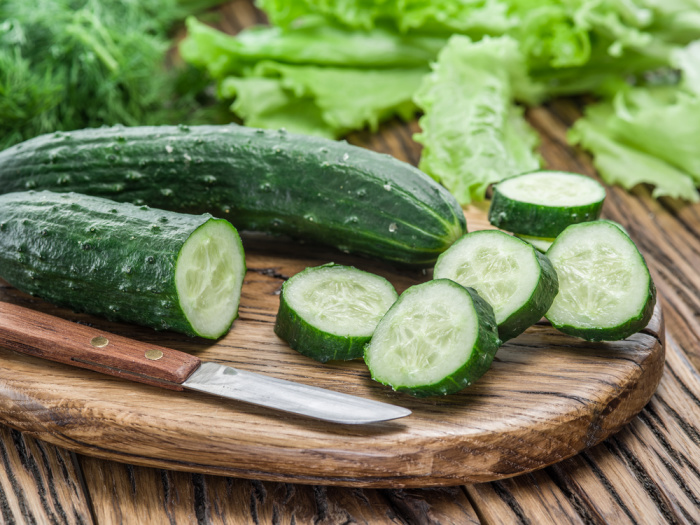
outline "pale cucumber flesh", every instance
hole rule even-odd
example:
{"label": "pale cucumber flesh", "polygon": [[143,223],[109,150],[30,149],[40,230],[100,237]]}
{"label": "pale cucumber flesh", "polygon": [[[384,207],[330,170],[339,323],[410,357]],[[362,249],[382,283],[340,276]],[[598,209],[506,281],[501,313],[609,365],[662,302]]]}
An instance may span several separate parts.
{"label": "pale cucumber flesh", "polygon": [[647,268],[635,245],[624,232],[616,226],[605,221],[596,221],[570,227],[560,235],[547,253],[559,276],[560,290],[547,314],[548,319],[556,325],[564,325],[585,328],[609,328],[622,325],[643,311],[650,296],[650,276]]}
{"label": "pale cucumber flesh", "polygon": [[391,284],[381,277],[350,267],[338,265],[328,265],[310,269],[292,278],[284,288],[284,298],[290,308],[310,325],[321,331],[336,335],[353,337],[362,336],[371,336],[378,322],[398,297]]}
{"label": "pale cucumber flesh", "polygon": [[245,269],[244,253],[240,238],[234,228],[224,220],[212,219],[201,226],[189,237],[180,250],[176,265],[175,280],[181,307],[195,332],[202,337],[215,338],[226,332],[237,315]]}
{"label": "pale cucumber flesh", "polygon": [[434,271],[434,278],[448,278],[466,287],[472,287],[492,306],[497,323],[501,323],[520,308],[529,300],[537,286],[540,275],[540,268],[531,246],[502,232],[492,231],[481,231],[468,234],[459,240],[440,257]]}
{"label": "pale cucumber flesh", "polygon": [[592,179],[581,175],[552,171],[541,171],[506,179],[498,184],[498,190],[503,196],[513,200],[546,206],[559,207],[584,206],[602,201],[605,197],[605,190],[599,183]]}
{"label": "pale cucumber flesh", "polygon": [[399,303],[392,307],[379,324],[365,353],[365,357],[374,379],[385,384],[410,388],[437,383],[458,370],[469,360],[478,336],[479,321],[468,294],[462,289],[443,280],[414,287],[402,295]]}

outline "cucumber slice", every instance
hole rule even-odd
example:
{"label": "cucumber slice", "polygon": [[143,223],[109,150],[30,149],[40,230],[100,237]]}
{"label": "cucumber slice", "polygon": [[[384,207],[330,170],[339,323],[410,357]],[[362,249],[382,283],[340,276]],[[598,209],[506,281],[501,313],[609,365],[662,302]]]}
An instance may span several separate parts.
{"label": "cucumber slice", "polygon": [[522,240],[531,244],[537,250],[542,253],[546,253],[546,252],[554,241],[556,238],[549,238],[533,236],[522,234],[516,234],[516,237]]}
{"label": "cucumber slice", "polygon": [[470,233],[461,238],[439,257],[434,270],[434,278],[448,278],[466,287],[473,287],[493,308],[501,341],[506,341],[515,337],[542,318],[550,307],[558,290],[557,274],[546,256],[534,249],[532,245],[502,232],[494,230],[484,230]]}
{"label": "cucumber slice", "polygon": [[194,231],[181,248],[177,259],[175,271],[175,283],[181,307],[196,334],[206,338],[217,338],[226,333],[237,315],[243,281],[246,269],[243,247],[238,233],[228,221],[221,219],[211,219]]}
{"label": "cucumber slice", "polygon": [[594,220],[598,218],[606,195],[604,187],[596,181],[583,175],[557,171],[537,171],[507,179],[494,186],[493,198],[489,210],[489,221],[496,227],[515,233],[541,237],[554,238],[571,224]]}
{"label": "cucumber slice", "polygon": [[420,397],[454,393],[473,383],[487,371],[500,344],[492,308],[472,289],[464,287],[448,279],[438,279],[410,287],[404,292],[379,323],[371,340],[365,350],[365,360],[373,379],[396,390]]}
{"label": "cucumber slice", "polygon": [[559,277],[560,290],[546,316],[553,326],[565,333],[591,341],[606,341],[623,339],[645,328],[652,316],[656,297],[656,290],[644,259],[631,239],[617,226],[607,221],[593,221],[568,227],[555,241],[547,253]]}
{"label": "cucumber slice", "polygon": [[398,297],[394,287],[384,278],[355,268],[331,263],[323,266],[308,268],[289,279],[283,285],[274,332],[297,351],[320,362],[332,360],[348,360],[362,357],[365,345],[370,339],[379,321]]}

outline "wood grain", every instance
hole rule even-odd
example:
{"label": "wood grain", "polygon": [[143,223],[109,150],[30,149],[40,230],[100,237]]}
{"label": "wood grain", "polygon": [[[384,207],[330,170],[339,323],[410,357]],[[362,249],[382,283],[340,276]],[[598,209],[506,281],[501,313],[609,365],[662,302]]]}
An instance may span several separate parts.
{"label": "wood grain", "polygon": [[[24,456],[15,447],[43,448],[48,457],[73,457],[63,449],[0,425],[0,439],[8,452],[0,463],[2,519],[3,523],[60,523],[42,507],[41,494],[80,487],[85,474],[85,490],[71,492],[74,507],[93,510],[94,522],[88,513],[78,513],[75,523],[120,523],[144,523],[136,518],[146,515],[154,518],[153,523],[402,523],[562,524],[700,523],[698,448],[700,441],[700,379],[696,367],[700,366],[700,309],[696,308],[700,290],[697,285],[699,259],[682,257],[684,242],[691,253],[700,253],[700,206],[668,200],[653,201],[648,188],[638,187],[631,195],[615,187],[607,190],[620,195],[606,204],[604,214],[626,225],[650,264],[664,310],[667,332],[666,367],[656,394],[639,415],[616,435],[582,453],[537,472],[491,483],[436,489],[380,489],[340,488],[245,480],[140,467],[79,455],[74,465],[66,469],[63,461],[44,462],[47,484],[39,483],[27,470]],[[557,100],[527,113],[542,137],[542,152],[548,167],[595,175],[589,156],[567,145],[563,137],[571,123],[580,115],[580,100]],[[357,133],[350,140],[415,163],[421,148],[409,138],[418,128],[416,123],[389,122],[377,134]],[[265,21],[247,0],[235,0],[225,7],[221,22],[231,34],[252,23]],[[36,305],[0,282],[0,292],[30,306]],[[404,513],[406,497],[423,513]],[[358,507],[381,509],[376,512],[355,513]],[[658,469],[650,471],[649,459],[659,460]],[[87,316],[68,316],[89,323]],[[168,489],[152,491],[161,483]],[[148,340],[146,333],[139,333],[141,340]],[[5,504],[12,499],[25,503]],[[273,278],[260,273],[258,279]],[[630,203],[639,200],[643,206]]]}
{"label": "wood grain", "polygon": [[[414,411],[411,417],[381,424],[350,427],[319,422],[191,392],[176,394],[1,350],[4,366],[0,371],[0,418],[14,428],[84,454],[131,463],[194,472],[231,475],[248,478],[348,486],[409,487],[450,485],[508,477],[543,467],[573,455],[614,433],[638,413],[652,396],[663,368],[663,325],[659,308],[646,331],[619,342],[592,344],[560,334],[544,321],[502,347],[489,372],[479,382],[458,394],[439,398],[416,399],[373,382],[362,361],[321,364],[294,352],[274,334],[273,326],[283,279],[309,267],[335,260],[386,276],[400,292],[412,284],[430,279],[430,272],[392,270],[389,266],[279,239],[256,236],[243,238],[249,269],[243,285],[240,317],[227,337],[215,343],[86,318],[92,324],[166,346],[184,350],[202,359],[404,406]],[[76,319],[76,315],[35,300],[32,307]],[[485,221],[481,209],[466,212],[471,229]],[[21,294],[0,294],[2,300],[27,304],[31,299]]]}

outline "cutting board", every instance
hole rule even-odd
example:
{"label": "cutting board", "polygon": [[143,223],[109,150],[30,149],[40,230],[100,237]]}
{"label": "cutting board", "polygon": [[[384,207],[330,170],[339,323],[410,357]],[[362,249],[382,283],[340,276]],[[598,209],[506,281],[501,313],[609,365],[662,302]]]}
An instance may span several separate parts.
{"label": "cutting board", "polygon": [[[487,481],[517,475],[555,463],[605,439],[633,418],[649,400],[659,382],[664,363],[663,320],[658,306],[648,328],[622,342],[590,343],[560,334],[543,320],[500,348],[491,369],[479,382],[455,395],[418,400],[372,381],[363,361],[320,364],[293,351],[272,332],[283,280],[307,267],[330,262],[349,264],[387,277],[400,291],[431,278],[431,271],[400,271],[384,264],[278,238],[248,235],[244,238],[248,270],[243,287],[239,318],[226,338],[214,342],[107,321],[57,308],[24,294],[0,281],[0,299],[112,332],[188,352],[207,360],[407,407],[414,412],[408,418],[377,424],[354,426],[327,423],[192,392],[172,392],[22,355],[0,347],[0,420],[24,433],[83,454],[139,465],[256,479],[364,487],[425,487]],[[483,210],[472,208],[466,212],[470,231],[488,227]]]}

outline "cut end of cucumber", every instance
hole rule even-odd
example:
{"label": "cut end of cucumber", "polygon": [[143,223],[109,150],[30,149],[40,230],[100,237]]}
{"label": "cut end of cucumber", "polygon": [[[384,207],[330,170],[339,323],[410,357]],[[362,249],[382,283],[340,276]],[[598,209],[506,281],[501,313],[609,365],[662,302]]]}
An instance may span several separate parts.
{"label": "cut end of cucumber", "polygon": [[175,281],[181,307],[196,334],[205,338],[215,339],[226,333],[237,316],[242,284],[245,273],[245,262],[243,248],[239,235],[233,226],[225,220],[211,219],[197,229],[187,240],[180,251],[176,265]]}
{"label": "cut end of cucumber", "polygon": [[378,322],[397,298],[396,291],[388,281],[378,276],[350,267],[339,265],[328,265],[309,269],[289,280],[284,289],[284,298],[290,308],[302,317],[305,321],[319,330],[336,335],[353,337],[362,336],[371,336]]}
{"label": "cut end of cucumber", "polygon": [[605,197],[605,190],[603,186],[591,178],[578,174],[555,171],[539,171],[507,179],[498,184],[498,191],[506,198],[518,201],[552,207],[576,207],[594,204],[602,201]]}
{"label": "cut end of cucumber", "polygon": [[448,278],[466,287],[472,287],[492,306],[497,323],[500,324],[525,304],[532,295],[537,286],[540,275],[540,267],[531,246],[502,232],[486,230],[467,234],[443,254],[436,265],[434,273],[435,278]]}
{"label": "cut end of cucumber", "polygon": [[622,339],[643,328],[649,320],[655,299],[654,289],[648,269],[641,255],[632,241],[620,228],[606,221],[595,221],[569,227],[556,240],[547,254],[559,275],[560,289],[546,317],[563,332],[592,340],[613,340]]}
{"label": "cut end of cucumber", "polygon": [[397,390],[404,390],[417,395],[443,394],[463,388],[467,383],[462,381],[463,377],[455,377],[453,381],[451,376],[460,372],[470,360],[479,334],[479,318],[469,294],[464,288],[449,280],[443,279],[414,286],[405,291],[380,322],[365,352],[365,359],[374,379]]}

